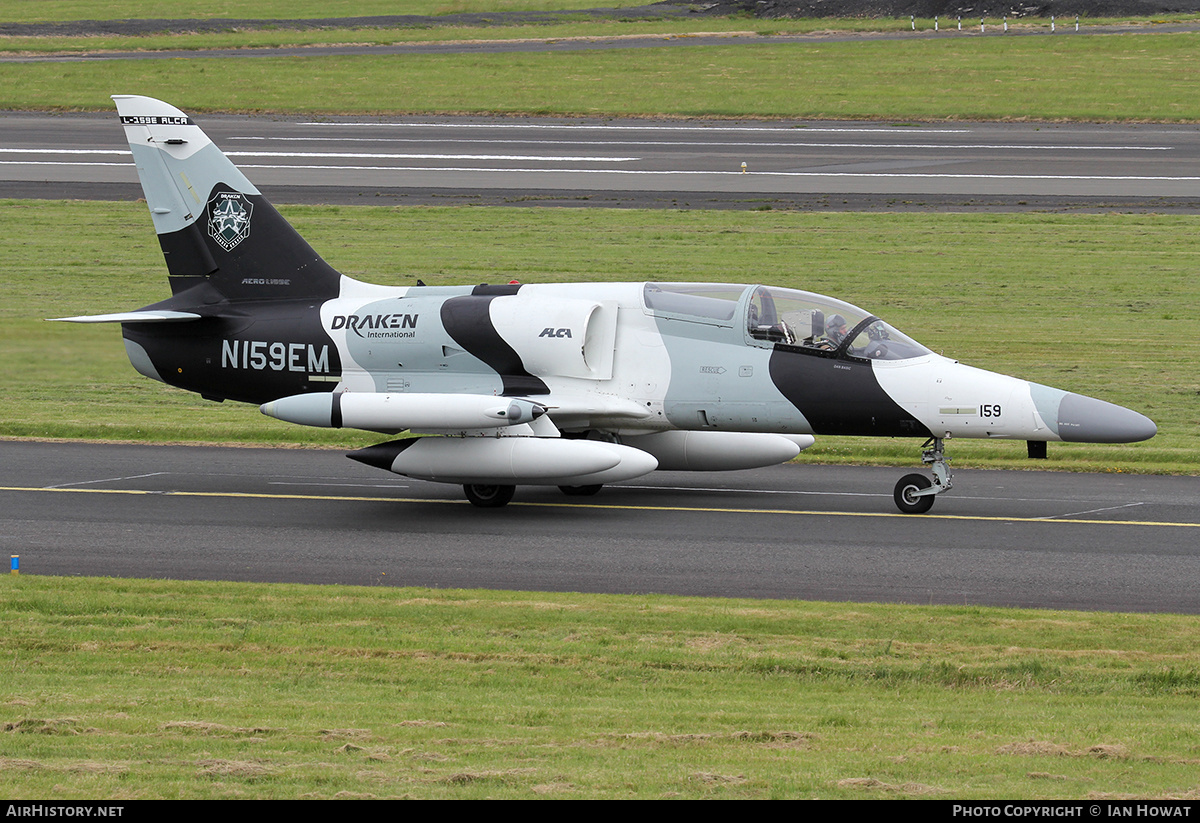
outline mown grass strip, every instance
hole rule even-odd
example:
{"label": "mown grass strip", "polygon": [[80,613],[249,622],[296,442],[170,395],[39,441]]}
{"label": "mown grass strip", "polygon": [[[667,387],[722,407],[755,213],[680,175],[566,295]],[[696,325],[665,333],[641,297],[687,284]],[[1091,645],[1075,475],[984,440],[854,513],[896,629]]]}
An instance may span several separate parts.
{"label": "mown grass strip", "polygon": [[[158,19],[306,19],[351,16],[414,15],[438,15],[454,13],[564,10],[581,7],[579,0],[358,0],[333,4],[323,0],[223,0],[219,2],[173,2],[165,0],[56,0],[52,3],[41,0],[4,0],[0,5],[0,22],[34,22],[91,20]],[[644,0],[604,0],[604,7],[615,8],[645,4]]]}
{"label": "mown grass strip", "polygon": [[0,109],[105,110],[113,93],[138,93],[167,99],[189,111],[259,111],[305,113],[473,112],[757,117],[1036,120],[1076,119],[1094,121],[1148,120],[1176,122],[1200,120],[1200,97],[1192,93],[1193,79],[1200,73],[1200,34],[986,38],[773,45],[756,44],[659,49],[599,49],[585,52],[264,58],[229,60],[115,60],[81,63],[0,63]]}
{"label": "mown grass strip", "polygon": [[[715,34],[743,38],[766,35],[909,33],[915,23],[916,31],[925,34],[935,31],[935,19],[880,18],[750,19],[740,17],[621,18],[619,11],[609,18],[567,14],[554,22],[470,26],[438,22],[389,27],[368,26],[340,29],[319,28],[297,29],[266,25],[258,28],[233,25],[224,31],[167,33],[163,32],[134,35],[94,34],[82,36],[12,36],[0,38],[0,53],[23,54],[71,54],[112,52],[309,47],[335,44],[390,45],[430,42],[465,42],[516,40],[554,42],[572,38],[685,38]],[[1114,18],[1086,18],[1080,32],[1095,35],[1101,27],[1121,26],[1123,33],[1162,31],[1166,26],[1194,23],[1200,15],[1171,15],[1169,19],[1133,20]],[[1009,22],[1010,36],[1052,32],[1049,18],[1024,18]],[[955,29],[955,20],[943,18],[936,22],[941,37],[972,36],[979,31],[979,18],[966,21],[962,30]],[[1002,18],[985,18],[985,31],[996,33],[1002,24]],[[1074,27],[1059,20],[1056,31],[1065,35]]]}
{"label": "mown grass strip", "polygon": [[[590,3],[577,0],[355,0],[333,6],[324,0],[226,0],[220,3],[183,3],[164,0],[59,0],[49,3],[44,0],[3,0],[0,4],[0,23],[19,23],[127,20],[262,20],[269,29],[273,20],[298,20],[411,15],[435,17],[454,14],[565,11],[594,8],[620,9],[648,4],[643,0],[606,0],[602,3]],[[796,31],[824,30],[843,31],[878,30],[910,30],[910,17],[898,18],[823,18],[784,20],[756,19],[755,26],[784,26]],[[1151,20],[1132,17],[1085,17],[1085,22],[1092,25],[1125,22],[1158,23],[1194,19],[1196,15],[1161,12]],[[1038,18],[1013,18],[1012,25],[1038,25],[1042,20]],[[933,19],[918,18],[916,22],[921,30],[933,28]],[[941,26],[947,28],[953,26],[952,18],[943,17]],[[747,15],[738,15],[733,18],[745,22],[754,19]],[[979,18],[967,18],[966,25],[977,24]],[[619,21],[621,12],[617,11],[612,18]],[[731,19],[704,17],[710,21]]]}
{"label": "mown grass strip", "polygon": [[687,598],[36,577],[0,578],[1,795],[11,798],[454,797],[841,797],[1054,798],[1096,796],[1178,797],[1194,791],[1195,701],[1200,691],[1193,617]]}
{"label": "mown grass strip", "polygon": [[[1200,304],[1196,216],[1140,215],[823,214],[758,211],[472,208],[285,207],[283,212],[336,268],[355,279],[399,285],[495,282],[574,282],[655,279],[769,283],[834,295],[875,312],[936,350],[971,364],[1101,398],[1140,410],[1159,422],[1159,436],[1132,446],[1053,445],[1041,468],[1194,473],[1200,446],[1199,380],[1200,318],[1187,307]],[[216,404],[143,378],[129,367],[116,327],[44,323],[43,318],[126,310],[156,302],[166,295],[165,269],[144,204],[37,201],[1,202],[0,258],[7,264],[0,286],[0,356],[8,366],[0,406],[0,435],[124,440],[273,443],[359,447],[378,439],[370,434],[289,426],[238,403]],[[917,453],[913,441],[822,438],[804,459],[868,463],[911,463]],[[1029,466],[1020,443],[956,441],[955,466]]]}

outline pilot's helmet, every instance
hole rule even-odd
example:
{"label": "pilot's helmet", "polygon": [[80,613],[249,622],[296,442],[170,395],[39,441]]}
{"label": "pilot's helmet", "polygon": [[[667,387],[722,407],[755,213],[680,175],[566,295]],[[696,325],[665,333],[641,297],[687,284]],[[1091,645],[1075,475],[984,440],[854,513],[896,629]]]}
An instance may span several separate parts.
{"label": "pilot's helmet", "polygon": [[846,324],[845,318],[839,314],[835,314],[827,319],[826,326],[826,330],[828,334],[838,333]]}

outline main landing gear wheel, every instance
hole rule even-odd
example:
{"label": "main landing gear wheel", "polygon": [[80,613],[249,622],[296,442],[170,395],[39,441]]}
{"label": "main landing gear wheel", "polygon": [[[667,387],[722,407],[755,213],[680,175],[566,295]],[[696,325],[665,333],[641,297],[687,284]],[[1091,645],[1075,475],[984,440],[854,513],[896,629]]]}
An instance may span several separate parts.
{"label": "main landing gear wheel", "polygon": [[929,488],[933,485],[931,480],[922,474],[911,474],[905,476],[896,484],[894,492],[894,500],[900,511],[906,514],[921,514],[929,511],[933,504],[935,495],[930,494],[917,497],[916,492]]}
{"label": "main landing gear wheel", "polygon": [[560,491],[567,496],[591,496],[596,494],[603,488],[602,484],[596,484],[592,485],[559,486]]}
{"label": "main landing gear wheel", "polygon": [[463,488],[466,497],[473,506],[484,508],[496,508],[505,506],[511,501],[515,493],[516,485],[465,484]]}

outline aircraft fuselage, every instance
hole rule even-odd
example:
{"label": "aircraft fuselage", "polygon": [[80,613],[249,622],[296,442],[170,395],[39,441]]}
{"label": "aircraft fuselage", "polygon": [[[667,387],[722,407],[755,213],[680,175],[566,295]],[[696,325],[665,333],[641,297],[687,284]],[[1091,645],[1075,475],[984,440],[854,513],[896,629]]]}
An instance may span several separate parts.
{"label": "aircraft fuselage", "polygon": [[[189,324],[124,324],[132,362],[150,376],[209,397],[261,404],[304,393],[472,394],[530,398],[570,398],[578,406],[593,398],[592,411],[564,414],[564,430],[603,428],[630,435],[674,429],[795,434],[1081,440],[1100,432],[1106,442],[1146,431],[1144,417],[1084,404],[1095,413],[1071,419],[1060,414],[1068,393],[961,365],[908,341],[905,351],[873,352],[845,341],[838,347],[812,333],[812,313],[846,308],[829,298],[792,290],[722,284],[630,283],[460,287],[378,287],[343,279],[343,296],[323,301],[299,300],[190,306],[186,292],[157,307],[194,310],[205,318]],[[753,302],[765,292],[792,311],[770,318],[787,332],[755,332]],[[898,350],[894,329],[882,340]],[[867,325],[879,322],[860,312]]]}

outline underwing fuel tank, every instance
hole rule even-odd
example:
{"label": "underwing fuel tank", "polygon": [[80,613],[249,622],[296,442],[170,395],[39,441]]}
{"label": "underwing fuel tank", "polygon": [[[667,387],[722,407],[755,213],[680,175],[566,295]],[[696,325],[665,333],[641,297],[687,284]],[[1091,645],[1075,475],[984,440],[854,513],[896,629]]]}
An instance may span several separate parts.
{"label": "underwing fuel tank", "polygon": [[516,484],[566,486],[602,484],[635,478],[654,471],[658,466],[654,457],[638,449],[607,442],[558,438],[477,436],[473,437],[424,437],[378,444],[347,454],[351,459],[398,474],[428,481],[468,484]]}
{"label": "underwing fuel tank", "polygon": [[712,431],[666,431],[639,436],[625,436],[621,442],[652,454],[657,459],[659,469],[682,471],[725,471],[758,468],[780,464],[792,459],[816,441],[811,435],[780,435],[776,434]]}
{"label": "underwing fuel tank", "polygon": [[430,432],[490,429],[529,423],[546,412],[545,407],[531,401],[513,398],[471,394],[371,393],[337,392],[293,395],[263,404],[260,409],[264,415],[289,422],[316,427],[352,428],[389,433],[405,431]]}

